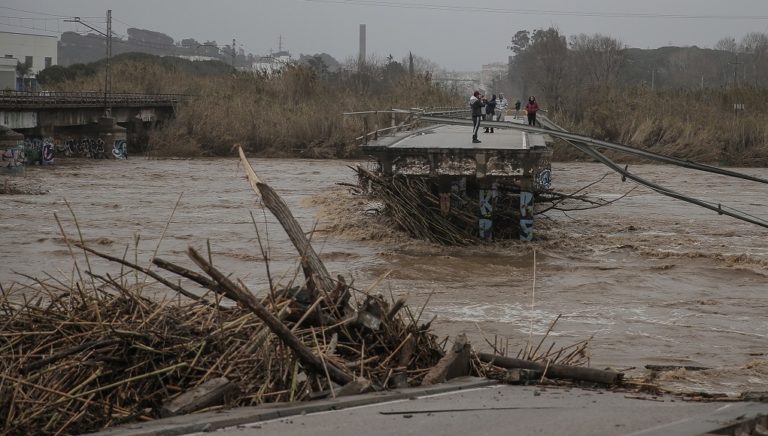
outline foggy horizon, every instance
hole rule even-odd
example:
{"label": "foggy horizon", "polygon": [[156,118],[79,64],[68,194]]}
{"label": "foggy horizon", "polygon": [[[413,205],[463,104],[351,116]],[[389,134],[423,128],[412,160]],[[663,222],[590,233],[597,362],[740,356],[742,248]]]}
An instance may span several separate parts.
{"label": "foggy horizon", "polygon": [[124,35],[129,26],[169,34],[176,42],[188,37],[201,41],[214,40],[221,45],[230,44],[234,37],[237,41],[237,48],[256,55],[277,51],[281,37],[283,48],[296,57],[300,54],[328,53],[341,62],[358,55],[358,25],[367,24],[367,55],[382,58],[391,55],[398,60],[411,53],[428,59],[449,70],[476,71],[484,64],[506,61],[511,52],[507,47],[516,31],[556,27],[566,36],[598,33],[618,39],[629,47],[652,48],[667,46],[694,46],[710,48],[723,37],[732,36],[738,41],[745,33],[768,32],[768,3],[763,0],[738,0],[725,4],[711,0],[663,2],[659,0],[649,0],[640,5],[617,5],[615,1],[599,0],[582,0],[577,7],[564,0],[542,0],[530,6],[517,2],[493,0],[471,5],[455,0],[430,0],[412,3],[382,0],[287,0],[279,3],[253,2],[230,0],[214,6],[199,0],[152,2],[141,0],[131,2],[72,0],[65,3],[48,0],[8,0],[0,8],[0,31],[57,35],[67,31],[90,31],[85,26],[63,21],[68,17],[78,16],[97,27],[104,27],[106,9],[112,9],[114,33]]}

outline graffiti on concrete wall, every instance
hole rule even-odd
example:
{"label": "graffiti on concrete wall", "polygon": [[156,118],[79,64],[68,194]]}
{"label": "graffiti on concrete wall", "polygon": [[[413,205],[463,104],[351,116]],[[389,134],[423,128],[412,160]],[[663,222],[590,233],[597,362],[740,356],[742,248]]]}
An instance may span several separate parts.
{"label": "graffiti on concrete wall", "polygon": [[112,154],[114,158],[122,160],[123,159],[127,159],[128,155],[127,148],[127,144],[125,140],[115,140],[113,145]]}
{"label": "graffiti on concrete wall", "polygon": [[479,212],[480,216],[478,221],[479,225],[479,236],[481,239],[490,240],[493,238],[493,215],[494,203],[498,196],[498,190],[495,183],[490,190],[479,190]]}
{"label": "graffiti on concrete wall", "polygon": [[551,190],[551,176],[552,178],[551,163],[547,160],[542,160],[534,178],[535,186],[537,190],[546,191]]}
{"label": "graffiti on concrete wall", "polygon": [[63,140],[63,144],[61,147],[61,151],[64,156],[98,159],[103,159],[107,157],[104,145],[104,141],[100,138],[93,138],[84,137],[76,139],[68,138]]}
{"label": "graffiti on concrete wall", "polygon": [[26,138],[19,145],[2,150],[0,148],[0,156],[3,167],[11,167],[27,165],[53,165],[55,157],[73,157],[99,159],[105,159],[111,156],[116,159],[128,159],[128,149],[126,140],[120,139],[114,141],[111,151],[107,152],[104,141],[99,138],[70,138],[56,139],[48,137],[40,138]]}
{"label": "graffiti on concrete wall", "polygon": [[534,209],[534,194],[531,192],[520,191],[520,228],[519,239],[523,241],[530,241],[533,239]]}
{"label": "graffiti on concrete wall", "polygon": [[54,161],[54,149],[53,138],[47,137],[42,138],[26,138],[23,145],[25,158],[24,163],[28,165],[53,165]]}
{"label": "graffiti on concrete wall", "polygon": [[24,165],[26,157],[23,145],[20,145],[4,150],[0,156],[2,162],[2,166],[11,168],[16,167],[20,167]]}

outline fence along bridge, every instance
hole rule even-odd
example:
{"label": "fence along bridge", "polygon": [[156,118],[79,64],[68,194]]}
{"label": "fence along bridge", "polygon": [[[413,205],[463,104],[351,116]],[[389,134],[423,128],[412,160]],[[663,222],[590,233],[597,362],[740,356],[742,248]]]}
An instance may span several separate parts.
{"label": "fence along bridge", "polygon": [[173,108],[182,100],[187,96],[176,94],[148,94],[114,93],[107,95],[102,92],[45,92],[35,93],[12,91],[0,92],[0,111],[8,111],[30,109],[94,108],[115,107],[162,107]]}
{"label": "fence along bridge", "polygon": [[[483,121],[482,127],[494,128],[495,133],[481,135],[482,144],[473,144],[470,139],[472,122],[468,117],[468,110],[403,110],[349,113],[366,116],[392,112],[393,116],[391,126],[365,133],[357,139],[363,141],[362,150],[377,161],[379,172],[387,176],[398,175],[431,179],[441,198],[441,209],[446,213],[450,212],[451,202],[444,206],[442,200],[457,194],[479,197],[478,233],[482,239],[494,238],[494,218],[500,197],[518,198],[518,235],[521,240],[531,240],[533,236],[533,208],[536,195],[550,190],[552,149],[549,145],[553,138],[558,138],[618,173],[625,179],[630,179],[663,195],[694,204],[724,215],[768,228],[768,221],[722,204],[688,196],[631,173],[627,167],[623,168],[604,155],[601,150],[606,149],[654,161],[764,184],[768,184],[768,179],[660,154],[622,144],[614,143],[567,132],[543,115],[539,117],[539,127],[524,125],[521,119],[501,122]],[[405,120],[397,125],[393,114],[405,114]]]}

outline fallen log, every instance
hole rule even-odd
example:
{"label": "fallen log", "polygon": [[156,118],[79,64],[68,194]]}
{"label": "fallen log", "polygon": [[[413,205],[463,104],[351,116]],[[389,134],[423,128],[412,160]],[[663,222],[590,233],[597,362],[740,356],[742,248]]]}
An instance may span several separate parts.
{"label": "fallen log", "polygon": [[427,374],[422,382],[422,386],[441,383],[456,377],[469,375],[470,365],[471,346],[468,342],[466,335],[462,334],[457,336],[453,346],[446,354]]}
{"label": "fallen log", "polygon": [[542,371],[546,377],[554,379],[568,379],[576,381],[582,381],[598,383],[609,385],[619,384],[623,379],[623,374],[615,371],[564,365],[547,365],[543,363],[495,355],[488,353],[478,353],[478,357],[481,362],[488,363],[506,369],[513,369],[515,368]]}
{"label": "fallen log", "polygon": [[238,147],[240,159],[251,187],[261,198],[263,203],[277,219],[293,244],[304,260],[303,264],[306,278],[310,283],[317,278],[318,284],[325,292],[331,292],[335,287],[332,278],[318,255],[313,248],[301,227],[281,197],[268,185],[259,178],[248,161],[241,147]]}
{"label": "fallen log", "polygon": [[194,412],[214,405],[221,404],[227,395],[236,391],[238,387],[225,377],[219,377],[206,382],[189,391],[185,392],[163,406],[161,410],[161,416],[166,417],[181,415]]}

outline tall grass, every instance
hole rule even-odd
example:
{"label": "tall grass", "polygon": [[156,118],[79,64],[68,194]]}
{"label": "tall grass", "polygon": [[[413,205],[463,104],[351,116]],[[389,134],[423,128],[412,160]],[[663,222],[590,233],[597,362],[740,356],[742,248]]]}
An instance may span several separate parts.
{"label": "tall grass", "polygon": [[[364,74],[338,73],[321,78],[309,67],[293,65],[276,74],[233,73],[226,75],[200,77],[184,72],[172,65],[130,60],[113,65],[113,92],[179,93],[191,96],[177,108],[176,118],[150,134],[150,151],[152,155],[181,156],[214,156],[229,155],[234,144],[242,144],[250,152],[265,156],[349,157],[358,153],[354,138],[361,135],[364,128],[361,119],[341,115],[345,111],[380,110],[395,107],[454,106],[464,100],[432,84],[427,76],[404,74],[394,80],[389,76],[385,81],[376,68],[371,68]],[[59,90],[78,91],[103,89],[103,73],[58,84]]]}
{"label": "tall grass", "polygon": [[[657,152],[698,161],[728,165],[753,166],[768,166],[768,90],[755,88],[686,90],[654,90],[642,88],[599,87],[583,92],[568,99],[568,104],[555,117],[572,131],[600,139],[627,144]],[[559,159],[569,159],[575,156],[574,152],[560,149]],[[734,103],[744,104],[745,110],[734,112]]]}

